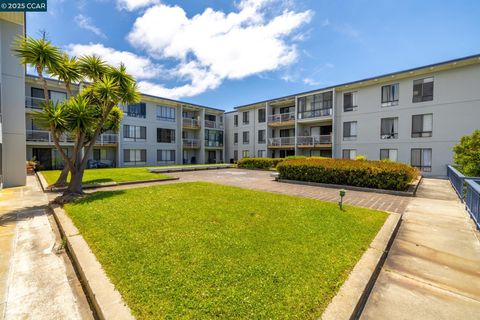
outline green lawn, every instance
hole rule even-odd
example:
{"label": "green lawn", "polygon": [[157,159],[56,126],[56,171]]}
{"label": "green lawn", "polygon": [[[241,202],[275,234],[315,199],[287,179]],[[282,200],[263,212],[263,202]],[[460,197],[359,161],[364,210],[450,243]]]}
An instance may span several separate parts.
{"label": "green lawn", "polygon": [[[130,167],[128,168],[113,168],[91,169],[86,169],[84,174],[83,181],[84,184],[96,184],[112,182],[124,182],[141,180],[145,180],[166,179],[171,177],[164,174],[152,173],[147,170],[147,167]],[[55,183],[61,171],[59,170],[52,170],[48,171],[41,171],[41,173],[45,178],[49,185]]]}
{"label": "green lawn", "polygon": [[206,183],[199,182],[166,185],[109,192],[98,192],[64,207],[97,256],[110,278],[138,319],[180,318],[185,319],[315,319],[319,317],[386,219],[387,213],[345,205],[346,211],[340,211],[336,204],[309,199]]}

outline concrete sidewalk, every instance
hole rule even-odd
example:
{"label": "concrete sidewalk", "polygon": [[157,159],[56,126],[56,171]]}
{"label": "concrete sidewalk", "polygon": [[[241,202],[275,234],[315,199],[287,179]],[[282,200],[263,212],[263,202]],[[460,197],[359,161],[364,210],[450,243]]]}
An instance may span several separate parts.
{"label": "concrete sidewalk", "polygon": [[459,200],[447,180],[424,179],[421,184],[417,193],[417,197],[412,199],[404,214],[402,224],[361,316],[362,319],[463,319],[478,319],[480,315],[480,245],[478,234],[463,205]]}
{"label": "concrete sidewalk", "polygon": [[75,274],[65,254],[57,254],[57,248],[61,242],[52,226],[47,209],[47,197],[41,190],[35,177],[29,175],[26,187],[5,189],[0,191],[0,319],[91,319],[92,315]]}

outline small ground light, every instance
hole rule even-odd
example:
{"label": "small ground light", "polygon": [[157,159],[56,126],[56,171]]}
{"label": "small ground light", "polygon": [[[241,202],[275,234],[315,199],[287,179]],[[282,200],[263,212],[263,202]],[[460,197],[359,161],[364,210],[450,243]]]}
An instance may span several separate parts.
{"label": "small ground light", "polygon": [[342,188],[339,192],[340,197],[340,201],[338,203],[339,206],[342,211],[343,211],[343,198],[346,194],[346,191],[343,189]]}

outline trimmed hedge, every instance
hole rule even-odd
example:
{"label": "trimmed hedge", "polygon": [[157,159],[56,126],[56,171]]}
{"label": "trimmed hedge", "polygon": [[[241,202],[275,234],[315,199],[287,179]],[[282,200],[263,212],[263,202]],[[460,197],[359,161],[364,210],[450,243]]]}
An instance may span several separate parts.
{"label": "trimmed hedge", "polygon": [[407,189],[409,184],[418,176],[419,171],[411,166],[402,163],[379,161],[361,160],[318,158],[308,158],[297,160],[287,160],[279,164],[277,167],[280,179],[303,181],[371,188],[403,191]]}
{"label": "trimmed hedge", "polygon": [[281,162],[285,160],[286,159],[280,158],[243,158],[239,160],[237,164],[238,168],[253,169],[269,169],[274,168]]}

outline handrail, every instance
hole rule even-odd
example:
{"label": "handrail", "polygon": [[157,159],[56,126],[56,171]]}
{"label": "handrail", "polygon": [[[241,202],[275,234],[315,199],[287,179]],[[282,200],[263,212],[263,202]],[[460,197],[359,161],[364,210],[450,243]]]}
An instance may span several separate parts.
{"label": "handrail", "polygon": [[268,122],[271,123],[277,123],[293,121],[295,120],[295,112],[291,112],[289,113],[285,113],[270,115],[268,117]]}
{"label": "handrail", "polygon": [[318,109],[308,110],[298,112],[298,119],[305,119],[321,117],[326,117],[331,116],[333,112],[333,108],[322,108]]}
{"label": "handrail", "polygon": [[327,135],[309,136],[298,136],[297,139],[297,145],[310,145],[327,144],[331,144],[332,142],[332,138],[331,134]]}
{"label": "handrail", "polygon": [[[26,141],[37,142],[45,142],[53,144],[53,140],[50,131],[44,130],[26,130]],[[104,145],[105,144],[114,144],[118,142],[118,134],[104,133],[97,138],[96,144]],[[74,143],[74,138],[69,134],[64,132],[59,138],[59,143]]]}
{"label": "handrail", "polygon": [[295,145],[295,137],[278,137],[276,138],[269,138],[268,141],[268,146],[291,146]]}
{"label": "handrail", "polygon": [[186,139],[182,139],[183,145],[185,147],[195,148],[200,147],[200,139],[192,138],[184,138]]}
{"label": "handrail", "polygon": [[209,120],[205,120],[205,127],[210,128],[219,129],[223,129],[223,124],[222,122],[218,122]]}
{"label": "handrail", "polygon": [[474,221],[478,229],[480,230],[480,179],[466,179],[466,196],[465,200],[466,208],[469,213],[471,217]]}
{"label": "handrail", "polygon": [[480,179],[480,177],[472,177],[463,175],[462,173],[452,166],[451,165],[447,165],[447,176],[452,185],[452,186],[462,202],[463,202],[465,195],[465,180],[468,179],[474,179],[472,180]]}
{"label": "handrail", "polygon": [[199,127],[199,121],[197,119],[187,118],[184,117],[183,120],[183,124],[184,126],[193,127]]}

